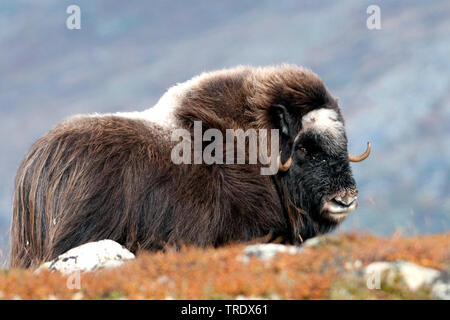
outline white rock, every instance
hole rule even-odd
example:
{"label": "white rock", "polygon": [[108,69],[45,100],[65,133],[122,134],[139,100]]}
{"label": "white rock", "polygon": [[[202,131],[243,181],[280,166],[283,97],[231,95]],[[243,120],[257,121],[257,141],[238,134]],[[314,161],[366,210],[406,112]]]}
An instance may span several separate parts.
{"label": "white rock", "polygon": [[278,253],[282,253],[297,254],[303,251],[300,247],[278,244],[274,244],[270,243],[268,244],[261,244],[251,245],[247,246],[244,250],[244,256],[240,258],[242,261],[247,262],[249,261],[250,257],[255,256],[263,260],[269,261],[275,257]]}
{"label": "white rock", "polygon": [[431,292],[432,295],[437,299],[446,300],[450,300],[450,282],[448,279],[446,282],[438,280],[433,286]]}
{"label": "white rock", "polygon": [[362,262],[361,260],[357,260],[353,262],[349,261],[350,262],[345,262],[344,267],[347,270],[356,270],[361,268],[362,266]]}
{"label": "white rock", "polygon": [[124,263],[124,261],[135,259],[134,254],[116,242],[111,240],[102,240],[100,241],[87,243],[72,249],[52,260],[41,265],[37,271],[44,269],[48,269],[52,271],[58,271],[65,274],[69,274],[75,272],[89,272],[104,268],[116,267]]}
{"label": "white rock", "polygon": [[319,236],[317,236],[309,239],[302,243],[302,247],[316,247],[320,245],[323,241],[323,237]]}
{"label": "white rock", "polygon": [[84,298],[84,294],[80,291],[76,292],[74,295],[73,293],[72,300],[82,300]]}
{"label": "white rock", "polygon": [[356,260],[353,265],[354,267],[354,268],[358,269],[362,267],[362,261],[360,260]]}
{"label": "white rock", "polygon": [[414,291],[425,285],[430,285],[442,274],[437,270],[430,268],[423,267],[407,261],[398,261],[394,262],[373,262],[364,269],[366,277],[371,276],[378,273],[380,275],[386,272],[387,281],[393,281],[397,275],[401,276],[410,290]]}

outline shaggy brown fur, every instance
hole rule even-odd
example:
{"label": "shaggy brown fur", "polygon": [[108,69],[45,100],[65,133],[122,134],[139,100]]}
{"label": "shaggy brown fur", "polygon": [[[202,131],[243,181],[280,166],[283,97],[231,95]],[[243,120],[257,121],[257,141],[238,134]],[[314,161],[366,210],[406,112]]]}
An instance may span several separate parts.
{"label": "shaggy brown fur", "polygon": [[[115,240],[135,252],[139,249],[158,250],[167,245],[193,244],[199,246],[216,246],[234,241],[247,241],[271,234],[284,237],[288,242],[296,243],[326,229],[312,224],[304,209],[297,204],[281,174],[274,176],[262,176],[258,165],[173,165],[169,157],[174,143],[170,141],[171,129],[142,119],[132,119],[115,116],[78,117],[65,121],[36,142],[23,161],[17,173],[11,233],[11,267],[31,267],[52,259],[71,248],[84,243],[104,239]],[[186,91],[173,113],[176,128],[192,128],[193,121],[203,121],[203,129],[216,128],[224,131],[229,128],[278,128],[270,109],[273,104],[286,104],[294,119],[295,132],[301,130],[301,116],[314,109],[324,107],[336,110],[342,120],[339,108],[317,75],[301,67],[285,66],[265,68],[240,67],[203,76],[195,86]]]}

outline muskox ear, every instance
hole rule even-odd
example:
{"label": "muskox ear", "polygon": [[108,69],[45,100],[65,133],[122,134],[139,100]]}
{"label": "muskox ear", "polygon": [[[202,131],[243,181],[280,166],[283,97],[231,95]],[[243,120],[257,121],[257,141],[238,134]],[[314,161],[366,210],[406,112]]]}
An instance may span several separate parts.
{"label": "muskox ear", "polygon": [[272,105],[270,110],[274,125],[280,130],[280,141],[281,143],[280,150],[282,154],[281,159],[284,163],[290,156],[292,152],[292,145],[294,134],[294,122],[292,117],[287,109],[284,105],[276,104]]}
{"label": "muskox ear", "polygon": [[281,134],[286,137],[290,137],[290,133],[292,125],[292,120],[290,115],[287,109],[284,105],[278,104],[274,104],[276,105],[272,105],[270,110],[273,121],[275,125],[275,127],[279,129]]}

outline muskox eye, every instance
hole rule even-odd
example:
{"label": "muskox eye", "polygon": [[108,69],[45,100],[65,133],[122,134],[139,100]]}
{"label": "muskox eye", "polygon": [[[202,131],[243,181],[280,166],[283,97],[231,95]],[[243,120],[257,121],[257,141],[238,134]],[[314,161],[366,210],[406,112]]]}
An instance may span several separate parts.
{"label": "muskox eye", "polygon": [[304,161],[306,158],[307,151],[306,148],[298,145],[295,148],[296,159],[298,159],[300,161]]}
{"label": "muskox eye", "polygon": [[297,154],[301,157],[303,158],[307,153],[307,149],[304,147],[297,147],[296,150],[297,150]]}

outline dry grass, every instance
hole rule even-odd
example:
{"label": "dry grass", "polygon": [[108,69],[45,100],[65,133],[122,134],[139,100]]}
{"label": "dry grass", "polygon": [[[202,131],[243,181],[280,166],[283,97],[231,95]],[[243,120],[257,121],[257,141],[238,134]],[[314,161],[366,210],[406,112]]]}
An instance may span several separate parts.
{"label": "dry grass", "polygon": [[[337,286],[349,286],[351,290],[356,291],[354,282],[345,280],[349,262],[361,261],[362,266],[374,261],[382,261],[407,260],[423,266],[439,269],[448,268],[450,259],[450,234],[424,236],[412,238],[393,237],[388,239],[366,234],[357,234],[353,233],[334,237],[328,237],[317,246],[307,248],[299,255],[280,254],[269,263],[252,257],[249,263],[244,263],[236,257],[242,255],[244,244],[215,249],[184,248],[180,251],[170,250],[166,252],[148,253],[139,254],[137,259],[115,269],[83,274],[81,276],[81,290],[71,290],[67,286],[68,277],[57,273],[43,272],[36,274],[29,270],[10,270],[0,273],[0,298],[5,299],[21,298],[26,299],[70,299],[74,298],[93,299],[164,299],[168,298],[181,299],[231,299],[240,295],[264,298],[299,299],[322,299],[343,297],[335,294]],[[363,292],[361,297],[355,294],[349,298],[390,298],[389,293],[384,292],[376,293]],[[392,298],[410,297],[407,295],[396,295]]]}

